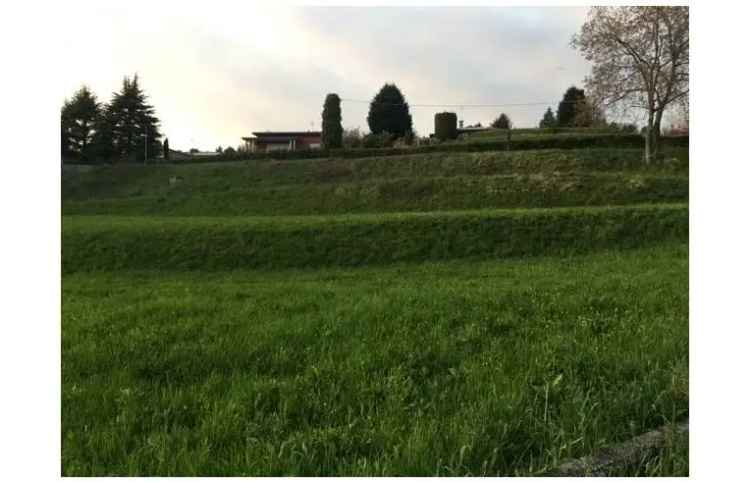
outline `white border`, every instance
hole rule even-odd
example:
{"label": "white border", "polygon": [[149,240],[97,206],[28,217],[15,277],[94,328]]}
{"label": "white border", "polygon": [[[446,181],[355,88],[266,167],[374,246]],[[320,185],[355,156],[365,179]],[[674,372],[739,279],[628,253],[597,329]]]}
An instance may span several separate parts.
{"label": "white border", "polygon": [[[40,3],[26,2],[22,5],[5,5],[0,33],[3,48],[2,103],[0,118],[3,136],[0,200],[3,217],[1,242],[3,290],[0,347],[3,395],[0,399],[1,475],[4,481],[48,481],[60,477],[60,180],[58,168],[58,100],[47,94],[58,69],[65,69],[65,58],[55,42],[67,18],[78,8],[86,8],[86,2]],[[743,70],[747,57],[747,7],[714,1],[692,3],[691,183],[690,290],[691,318],[691,478],[702,481],[734,481],[746,478],[748,377],[748,312],[745,305],[750,295],[748,256],[750,241],[748,235],[750,176],[747,93],[748,76]],[[458,2],[349,2],[358,5],[454,5]],[[241,4],[215,2],[217,8],[236,16]],[[580,2],[525,2],[524,5],[576,5]],[[132,2],[133,7],[148,12],[149,2]],[[508,5],[500,2],[472,2],[472,5]],[[306,2],[330,5],[340,2]]]}

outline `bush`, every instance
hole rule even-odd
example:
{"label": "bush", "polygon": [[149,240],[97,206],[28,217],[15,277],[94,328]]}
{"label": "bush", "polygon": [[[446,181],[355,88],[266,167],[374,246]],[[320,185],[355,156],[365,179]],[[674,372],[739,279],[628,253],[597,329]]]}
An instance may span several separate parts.
{"label": "bush", "polygon": [[[238,152],[233,155],[223,155],[201,158],[192,158],[184,162],[193,163],[205,163],[226,161],[255,160],[315,159],[332,157],[355,158],[378,156],[393,156],[409,154],[420,154],[446,152],[478,152],[507,150],[508,140],[482,140],[478,134],[468,138],[467,142],[457,142],[437,144],[433,141],[426,145],[393,148],[394,137],[387,133],[378,135],[369,134],[363,137],[363,148],[348,148],[332,150],[320,149],[312,149],[292,151],[278,151],[270,153],[256,153]],[[637,134],[617,134],[609,128],[594,131],[602,134],[583,134],[579,136],[551,137],[512,139],[510,143],[510,150],[569,149],[596,148],[642,148],[644,141],[642,136]],[[662,147],[687,147],[689,143],[689,136],[662,137]],[[541,130],[547,132],[567,132],[555,129]],[[514,134],[522,133],[524,130],[513,130]],[[473,141],[473,137],[478,137],[478,141]]]}
{"label": "bush", "polygon": [[344,148],[358,148],[362,147],[363,141],[363,136],[358,128],[353,128],[355,129],[343,130],[342,143]]}
{"label": "bush", "polygon": [[414,144],[415,138],[414,132],[408,132],[407,134],[401,137],[395,139],[391,145],[395,148],[405,148],[410,146]]}
{"label": "bush", "polygon": [[442,141],[455,139],[458,137],[457,126],[457,115],[452,112],[442,112],[440,113],[436,113],[434,117],[434,121],[435,137]]}
{"label": "bush", "polygon": [[391,133],[383,132],[378,134],[372,133],[365,135],[363,139],[362,146],[366,148],[388,148],[393,146],[394,137]]}
{"label": "bush", "polygon": [[501,113],[499,117],[494,120],[491,124],[491,127],[499,129],[511,129],[512,123],[509,117],[505,113]]}

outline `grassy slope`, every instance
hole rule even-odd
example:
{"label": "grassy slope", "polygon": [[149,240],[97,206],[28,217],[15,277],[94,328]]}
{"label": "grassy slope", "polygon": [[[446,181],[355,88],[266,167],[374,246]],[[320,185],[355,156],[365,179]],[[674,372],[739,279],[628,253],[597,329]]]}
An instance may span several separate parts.
{"label": "grassy slope", "polygon": [[[639,149],[593,149],[464,153],[460,152],[347,159],[260,161],[195,165],[123,166],[63,171],[63,215],[116,214],[128,216],[63,216],[63,473],[71,475],[136,474],[237,474],[444,475],[529,473],[687,415],[687,205],[461,211],[474,208],[572,206],[687,201],[687,149],[669,149],[667,165],[644,167]],[[684,444],[674,452],[660,454],[626,474],[680,474],[688,470]],[[554,258],[498,261],[494,257],[558,255]],[[248,217],[231,215],[296,215],[358,213],[353,215]],[[393,262],[459,259],[419,265],[400,265]],[[356,271],[330,265],[362,265]],[[291,271],[282,267],[318,267]],[[605,252],[567,258],[594,250]],[[276,271],[247,272],[250,267]]]}
{"label": "grassy slope", "polygon": [[417,475],[515,474],[538,471],[562,458],[578,456],[687,415],[688,311],[688,246],[672,245],[629,252],[604,252],[583,257],[476,263],[457,262],[351,270],[209,273],[132,272],[65,275],[63,279],[62,463],[64,475],[114,474]]}
{"label": "grassy slope", "polygon": [[621,205],[649,202],[665,202],[686,201],[689,193],[689,181],[685,176],[609,173],[605,174],[566,174],[468,177],[464,176],[416,179],[412,178],[391,179],[356,183],[331,183],[219,189],[214,191],[196,191],[183,187],[176,187],[161,194],[120,198],[66,202],[63,207],[66,214],[211,216],[286,215],[479,209],[500,208]]}
{"label": "grassy slope", "polygon": [[[452,153],[349,159],[266,161],[190,165],[101,167],[80,173],[69,171],[63,175],[63,213],[70,214],[248,215],[262,215],[434,210],[548,206],[573,206],[675,201],[687,201],[687,150],[673,149],[676,161],[669,166],[643,167],[639,150],[585,149],[514,152]],[[180,177],[178,184],[170,184],[171,177]]]}
{"label": "grassy slope", "polygon": [[664,242],[686,240],[688,231],[687,204],[599,208],[574,208],[385,214],[303,217],[210,217],[63,217],[62,246],[62,271],[140,268],[220,270],[239,268],[273,268],[342,265],[356,266],[407,261],[441,260],[455,258],[491,258],[583,253],[598,249],[633,248]]}

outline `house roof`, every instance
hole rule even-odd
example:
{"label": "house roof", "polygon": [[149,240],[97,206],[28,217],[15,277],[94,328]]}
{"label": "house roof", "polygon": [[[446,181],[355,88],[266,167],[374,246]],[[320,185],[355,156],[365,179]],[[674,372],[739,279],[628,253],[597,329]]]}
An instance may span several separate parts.
{"label": "house roof", "polygon": [[267,139],[272,138],[275,140],[279,140],[301,137],[318,137],[322,136],[321,131],[260,131],[258,132],[252,132],[254,137],[243,137],[242,140],[261,139],[259,138]]}
{"label": "house roof", "polygon": [[457,131],[459,134],[464,133],[478,132],[490,130],[491,128],[489,127],[484,126],[480,127],[469,127],[457,128]]}

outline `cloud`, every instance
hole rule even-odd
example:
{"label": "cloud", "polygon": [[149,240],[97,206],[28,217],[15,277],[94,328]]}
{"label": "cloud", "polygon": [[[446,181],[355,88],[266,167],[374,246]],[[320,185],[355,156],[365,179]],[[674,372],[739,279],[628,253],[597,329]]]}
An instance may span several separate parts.
{"label": "cloud", "polygon": [[[139,10],[104,6],[72,14],[70,20],[85,25],[87,29],[69,29],[63,43],[71,67],[61,74],[60,101],[85,82],[106,102],[125,76],[138,72],[173,147],[184,149],[236,145],[253,130],[297,129],[319,128],[323,98],[332,91],[347,99],[369,100],[385,82],[396,82],[411,104],[427,103],[470,104],[551,101],[552,108],[570,83],[580,83],[589,70],[585,60],[568,46],[571,35],[579,29],[585,17],[586,8],[438,7],[307,7],[301,8],[243,7],[237,12],[205,6],[179,9],[176,14],[161,6],[153,10],[145,23]],[[504,110],[519,127],[536,125],[546,106],[454,110],[469,123],[487,123]],[[343,102],[344,126],[366,128],[367,103]],[[415,128],[423,135],[432,132],[433,115],[442,108],[412,107]]]}

